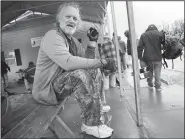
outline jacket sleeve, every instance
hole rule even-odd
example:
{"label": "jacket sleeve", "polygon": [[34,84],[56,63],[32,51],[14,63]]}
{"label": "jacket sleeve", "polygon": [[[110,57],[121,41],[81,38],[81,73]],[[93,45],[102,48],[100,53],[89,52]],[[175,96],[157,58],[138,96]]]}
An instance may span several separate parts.
{"label": "jacket sleeve", "polygon": [[10,67],[5,63],[5,67],[10,71]]}
{"label": "jacket sleeve", "polygon": [[[96,68],[101,66],[100,64],[99,66],[99,61],[96,59],[89,59],[77,56],[74,56],[69,53],[69,50],[66,45],[64,38],[63,38],[57,34],[53,31],[54,32],[50,31],[52,32],[48,32],[43,39],[42,44],[42,48],[45,53],[50,59],[56,63],[62,68],[67,71],[71,70],[80,69]],[[83,51],[85,50],[80,50]]]}
{"label": "jacket sleeve", "polygon": [[141,35],[139,42],[139,44],[137,48],[138,50],[138,58],[141,59],[142,59],[142,55],[144,48],[143,35]]}

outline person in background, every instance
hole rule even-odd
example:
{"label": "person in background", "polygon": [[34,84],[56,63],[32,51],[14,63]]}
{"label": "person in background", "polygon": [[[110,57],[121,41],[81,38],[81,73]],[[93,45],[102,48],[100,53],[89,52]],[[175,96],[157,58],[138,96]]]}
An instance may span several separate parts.
{"label": "person in background", "polygon": [[[157,27],[153,24],[152,24],[150,25],[149,25],[145,33],[142,34],[140,38],[138,49],[138,58],[140,59],[140,63],[146,63],[149,68],[149,78],[147,78],[148,86],[148,87],[152,89],[154,86],[154,84],[155,84],[156,91],[158,92],[162,90],[160,77],[161,77],[162,59],[162,55],[161,51],[162,47],[162,44],[164,44],[164,37],[163,33],[158,31]],[[153,84],[153,73],[155,78],[155,83]]]}
{"label": "person in background", "polygon": [[92,135],[98,138],[106,138],[112,136],[113,129],[104,124],[101,120],[102,113],[110,111],[104,107],[101,102],[100,95],[101,74],[98,69],[101,68],[106,69],[111,71],[115,71],[114,67],[115,63],[114,59],[109,58],[101,59],[95,59],[95,51],[97,43],[99,36],[97,29],[91,27],[87,33],[87,37],[89,38],[89,42],[86,51],[79,42],[73,35],[78,28],[81,21],[80,8],[78,4],[74,2],[67,2],[58,7],[58,11],[56,15],[56,27],[45,34],[42,40],[38,55],[34,80],[32,92],[33,98],[40,103],[47,105],[55,105],[59,104],[66,98],[74,94],[78,102],[81,109],[81,114],[82,122],[81,131],[87,134]]}
{"label": "person in background", "polygon": [[138,48],[139,43],[139,39],[136,39],[136,45]]}
{"label": "person in background", "polygon": [[9,66],[3,61],[1,61],[1,75],[4,86],[4,88],[7,88],[8,86],[8,74],[7,76],[8,70],[10,73],[11,70]]}
{"label": "person in background", "polygon": [[9,66],[3,61],[1,61],[1,78],[2,76],[1,81],[2,81],[1,84],[2,85],[4,86],[1,86],[1,92],[2,90],[1,95],[6,95],[4,96],[8,95],[8,96],[12,95],[16,95],[16,92],[10,92],[7,90],[8,84],[8,74],[7,76],[8,70],[10,73],[11,70]]}
{"label": "person in background", "polygon": [[120,54],[121,60],[123,71],[126,70],[126,60],[125,56],[126,52],[126,45],[124,41],[122,41],[120,36],[118,36],[118,39],[120,47]]}
{"label": "person in background", "polygon": [[127,54],[131,56],[132,55],[131,52],[131,47],[130,34],[129,30],[126,30],[124,33],[125,37],[127,37]]}
{"label": "person in background", "polygon": [[[115,46],[111,40],[110,36],[107,34],[105,34],[103,38],[103,42],[104,41],[101,47],[100,52],[101,58],[112,58],[116,61],[117,61],[116,56],[116,51]],[[116,72],[111,72],[108,70],[104,70],[104,76],[105,74],[104,83],[104,89],[107,90],[110,88],[108,87],[116,87]]]}
{"label": "person in background", "polygon": [[[128,60],[127,63],[130,59],[131,61],[131,55],[132,57],[131,50],[131,45],[130,34],[129,30],[126,30],[124,33],[124,34],[127,39],[127,48]],[[129,66],[129,64],[127,64],[127,69]]]}
{"label": "person in background", "polygon": [[25,92],[27,93],[31,93],[32,91],[30,86],[30,82],[32,84],[33,83],[35,71],[36,67],[34,63],[35,62],[29,62],[28,67],[28,68],[23,71],[24,82],[26,90]]}

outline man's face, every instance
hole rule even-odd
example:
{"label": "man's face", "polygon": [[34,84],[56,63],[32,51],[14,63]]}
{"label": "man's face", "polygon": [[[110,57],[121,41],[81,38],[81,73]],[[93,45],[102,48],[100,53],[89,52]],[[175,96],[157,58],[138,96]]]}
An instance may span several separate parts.
{"label": "man's face", "polygon": [[69,36],[72,36],[75,32],[79,23],[80,18],[79,11],[73,7],[68,6],[68,7],[63,8],[59,14],[58,18],[59,20],[60,27],[65,34]]}

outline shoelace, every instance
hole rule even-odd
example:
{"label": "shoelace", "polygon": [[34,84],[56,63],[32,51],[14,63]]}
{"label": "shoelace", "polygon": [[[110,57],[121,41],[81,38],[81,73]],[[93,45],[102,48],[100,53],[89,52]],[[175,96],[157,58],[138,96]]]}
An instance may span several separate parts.
{"label": "shoelace", "polygon": [[108,127],[106,125],[102,125],[101,126],[104,130],[105,128],[107,132]]}

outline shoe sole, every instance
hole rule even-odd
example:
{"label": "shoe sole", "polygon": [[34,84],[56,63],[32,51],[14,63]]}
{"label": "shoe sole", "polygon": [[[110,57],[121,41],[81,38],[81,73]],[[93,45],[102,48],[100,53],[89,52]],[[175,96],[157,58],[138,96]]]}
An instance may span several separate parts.
{"label": "shoe sole", "polygon": [[85,133],[87,132],[82,132],[83,136],[83,139],[93,139],[93,138],[97,139],[95,138],[100,139],[111,139],[111,138],[113,134],[113,132],[111,136],[104,138],[95,137],[95,136]]}
{"label": "shoe sole", "polygon": [[[103,138],[97,137],[91,134],[89,134],[84,131],[81,132],[85,135],[87,136],[83,138],[84,139],[89,139],[88,135],[89,136],[90,136],[94,137],[98,139],[110,139],[112,136],[114,132],[114,130],[111,135],[111,136]],[[86,138],[86,137],[87,137],[88,138]]]}

